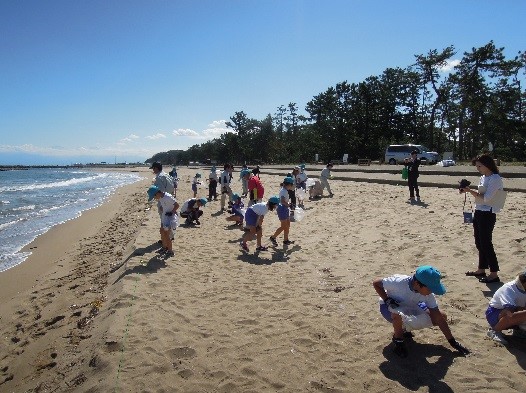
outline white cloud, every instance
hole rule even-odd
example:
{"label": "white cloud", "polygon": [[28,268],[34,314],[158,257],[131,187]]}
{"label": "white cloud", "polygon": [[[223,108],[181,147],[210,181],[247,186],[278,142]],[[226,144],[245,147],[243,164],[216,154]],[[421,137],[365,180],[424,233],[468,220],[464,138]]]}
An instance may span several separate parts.
{"label": "white cloud", "polygon": [[226,121],[224,120],[217,120],[212,122],[212,123],[208,125],[208,128],[202,131],[202,135],[207,139],[211,139],[216,138],[223,134],[228,132],[232,133],[234,131],[231,129],[226,127]]}
{"label": "white cloud", "polygon": [[151,140],[156,140],[166,138],[166,137],[167,136],[162,133],[158,133],[153,135],[147,136],[144,138]]}
{"label": "white cloud", "polygon": [[452,60],[447,60],[445,65],[444,66],[439,68],[439,71],[442,72],[447,73],[452,71],[454,67],[460,64],[460,60],[456,59]]}
{"label": "white cloud", "polygon": [[140,137],[134,134],[130,134],[130,135],[120,140],[120,142],[133,142],[135,140],[140,138]]}
{"label": "white cloud", "polygon": [[173,135],[176,136],[199,137],[199,135],[196,131],[189,129],[176,129],[178,130],[173,130]]}

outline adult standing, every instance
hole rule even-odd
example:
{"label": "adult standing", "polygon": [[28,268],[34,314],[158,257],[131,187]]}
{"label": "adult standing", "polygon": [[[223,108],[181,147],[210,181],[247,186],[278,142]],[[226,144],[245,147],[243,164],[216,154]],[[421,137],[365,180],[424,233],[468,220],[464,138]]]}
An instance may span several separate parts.
{"label": "adult standing", "polygon": [[220,180],[221,184],[221,211],[225,211],[226,198],[228,194],[230,203],[232,200],[232,192],[230,184],[231,182],[231,178],[232,166],[228,163],[224,165],[224,170],[221,174]]}
{"label": "adult standing", "polygon": [[[473,221],[474,234],[475,244],[479,254],[478,270],[465,272],[467,276],[474,276],[478,278],[480,282],[488,283],[499,282],[500,280],[498,276],[499,267],[497,258],[492,241],[492,235],[496,222],[496,215],[500,210],[500,206],[496,206],[492,201],[496,197],[498,192],[503,190],[503,183],[497,167],[492,157],[486,154],[483,154],[472,161],[481,175],[479,184],[477,190],[466,187],[460,191],[468,192],[475,197],[475,211]],[[490,274],[486,276],[486,269],[490,268]]]}
{"label": "adult standing", "polygon": [[215,166],[212,166],[209,175],[209,193],[208,200],[211,201],[212,199],[217,200],[217,184],[218,178]]}
{"label": "adult standing", "polygon": [[416,194],[416,201],[420,202],[420,197],[418,183],[419,171],[419,167],[421,164],[421,160],[417,157],[418,152],[416,150],[412,150],[410,158],[405,158],[404,163],[405,167],[407,167],[408,171],[408,185],[410,196],[410,202],[413,203],[415,202],[415,192]]}

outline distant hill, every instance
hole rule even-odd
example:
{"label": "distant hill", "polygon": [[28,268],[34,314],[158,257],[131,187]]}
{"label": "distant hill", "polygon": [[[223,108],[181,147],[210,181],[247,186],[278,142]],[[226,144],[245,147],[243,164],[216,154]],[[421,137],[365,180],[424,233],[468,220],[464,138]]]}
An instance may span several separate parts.
{"label": "distant hill", "polygon": [[164,165],[172,164],[176,164],[180,163],[185,160],[185,150],[169,150],[171,151],[157,153],[150,158],[144,162],[150,164],[154,162],[159,162]]}

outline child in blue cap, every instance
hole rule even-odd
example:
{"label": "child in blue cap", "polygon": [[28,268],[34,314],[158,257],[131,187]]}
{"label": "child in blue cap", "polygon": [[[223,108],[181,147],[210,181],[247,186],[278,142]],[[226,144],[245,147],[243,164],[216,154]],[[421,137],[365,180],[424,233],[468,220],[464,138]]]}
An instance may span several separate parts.
{"label": "child in blue cap", "polygon": [[256,251],[265,251],[269,248],[262,245],[262,225],[264,217],[269,211],[273,211],[279,203],[279,199],[277,196],[273,196],[266,202],[256,203],[247,208],[245,215],[246,228],[249,230],[243,235],[240,245],[243,251],[248,252],[249,250],[247,242],[256,238],[257,244]]}
{"label": "child in blue cap", "polygon": [[162,191],[156,186],[151,186],[147,191],[148,196],[150,201],[154,199],[157,200],[161,210],[161,226],[160,230],[162,246],[160,253],[165,255],[165,257],[174,256],[172,240],[172,231],[175,231],[178,225],[178,220],[177,209],[180,207],[176,200],[171,194]]}
{"label": "child in blue cap", "polygon": [[290,221],[290,202],[289,191],[294,190],[294,179],[291,177],[286,177],[282,183],[282,187],[279,194],[279,204],[277,208],[277,212],[280,222],[280,226],[270,238],[269,238],[273,245],[274,246],[278,246],[277,238],[283,231],[284,237],[283,245],[289,245],[294,242],[289,240]]}
{"label": "child in blue cap", "polygon": [[205,206],[208,200],[204,197],[199,199],[195,198],[188,199],[183,205],[181,209],[181,217],[186,218],[185,223],[187,225],[192,225],[195,220],[195,224],[200,225],[199,219],[203,213],[203,211],[199,209],[201,206]]}
{"label": "child in blue cap", "polygon": [[242,199],[240,195],[236,193],[234,193],[232,197],[233,201],[233,203],[230,211],[232,215],[226,218],[227,221],[234,221],[236,226],[242,226],[244,219],[244,214],[241,210],[243,209],[244,205],[242,201]]}
{"label": "child in blue cap", "polygon": [[445,314],[439,310],[435,295],[442,295],[447,291],[441,281],[441,273],[435,268],[431,266],[420,266],[412,276],[396,274],[386,278],[379,278],[373,281],[373,286],[380,297],[380,311],[383,317],[392,324],[394,329],[393,340],[395,353],[401,357],[406,357],[408,353],[404,341],[404,336],[412,336],[411,331],[434,326],[438,326],[452,347],[463,355],[469,354],[469,350],[456,341],[449,328]]}

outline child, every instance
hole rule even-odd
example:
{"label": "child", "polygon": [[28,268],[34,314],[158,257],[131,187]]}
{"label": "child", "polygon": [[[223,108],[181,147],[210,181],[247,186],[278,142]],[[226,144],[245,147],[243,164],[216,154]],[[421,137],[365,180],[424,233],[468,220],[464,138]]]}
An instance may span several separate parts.
{"label": "child", "polygon": [[246,197],[248,193],[248,179],[244,177],[246,173],[250,173],[246,164],[244,164],[240,172],[240,179],[242,183],[242,197]]}
{"label": "child", "polygon": [[322,186],[322,192],[326,187],[329,194],[330,198],[334,195],[331,190],[328,180],[329,179],[331,178],[331,174],[330,172],[333,166],[333,164],[332,163],[328,163],[325,168],[321,171],[320,177],[320,181]]}
{"label": "child", "polygon": [[193,198],[196,198],[197,194],[197,189],[198,185],[201,185],[200,178],[201,178],[201,174],[200,173],[196,173],[196,174],[192,180],[191,186],[193,193]]}
{"label": "child", "polygon": [[293,243],[293,242],[289,240],[290,220],[290,216],[289,191],[294,189],[294,179],[291,177],[286,177],[282,183],[282,187],[279,194],[280,202],[277,208],[277,212],[281,225],[269,239],[274,246],[279,246],[276,239],[279,234],[284,233],[284,238],[283,245],[289,245]]}
{"label": "child", "polygon": [[244,206],[241,196],[240,197],[237,193],[233,193],[233,204],[231,210],[232,215],[226,218],[227,221],[234,221],[236,226],[242,226],[244,218],[244,214],[240,211]]}
{"label": "child", "polygon": [[[295,176],[296,190],[297,197],[298,201],[298,206],[302,208],[304,208],[304,196],[303,198],[299,197],[302,196],[306,195],[306,183],[308,179],[308,178],[305,172],[304,173],[305,167],[304,163],[303,165],[298,166],[298,171]],[[300,191],[300,189],[302,190],[304,191]]]}
{"label": "child", "polygon": [[186,218],[185,223],[186,224],[191,226],[195,220],[195,224],[200,225],[199,217],[203,214],[203,211],[199,209],[201,206],[205,206],[208,200],[204,197],[199,199],[193,198],[186,200],[181,209],[181,217]]}
{"label": "child", "polygon": [[244,179],[247,179],[249,196],[249,206],[253,205],[253,204],[262,202],[264,194],[264,188],[259,177],[249,171],[244,174]]}
{"label": "child", "polygon": [[440,281],[441,273],[432,266],[420,266],[413,276],[395,274],[386,278],[380,278],[373,281],[373,287],[381,298],[380,311],[383,317],[394,326],[393,340],[395,347],[394,352],[401,357],[407,357],[407,351],[404,341],[404,333],[434,326],[438,326],[452,347],[464,355],[469,354],[469,350],[464,347],[454,339],[447,322],[446,315],[439,310],[434,294],[442,295],[447,291]]}
{"label": "child", "polygon": [[177,174],[176,167],[174,164],[172,171],[168,172],[171,177],[173,181],[173,185],[174,189],[172,196],[176,197],[176,193],[178,185],[178,181],[179,181]]}
{"label": "child", "polygon": [[486,313],[487,320],[491,327],[488,331],[488,336],[494,340],[503,344],[508,344],[502,334],[502,330],[513,328],[515,333],[523,337],[526,332],[526,271],[524,271],[514,280],[505,284],[496,291],[489,303]]}
{"label": "child", "polygon": [[243,251],[248,252],[249,250],[247,243],[247,241],[253,240],[256,236],[257,246],[256,251],[264,251],[268,250],[268,247],[262,246],[261,242],[262,236],[262,223],[265,215],[269,210],[273,211],[279,203],[279,198],[276,196],[272,196],[265,205],[263,202],[254,204],[247,209],[245,216],[246,227],[248,230],[243,236],[240,245]]}
{"label": "child", "polygon": [[178,219],[177,210],[179,205],[174,197],[166,192],[162,192],[157,186],[151,186],[147,192],[149,197],[148,202],[155,198],[161,206],[162,210],[160,234],[161,234],[162,248],[160,252],[162,254],[166,257],[170,257],[174,255],[172,241],[172,231],[175,231],[178,225]]}

